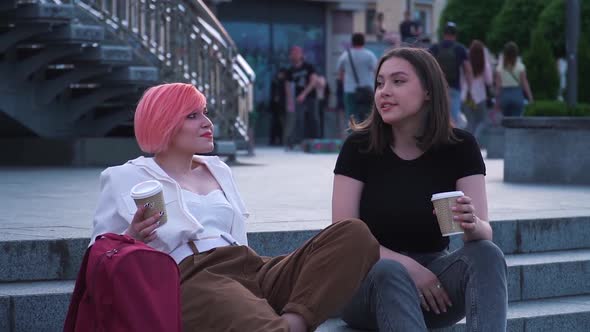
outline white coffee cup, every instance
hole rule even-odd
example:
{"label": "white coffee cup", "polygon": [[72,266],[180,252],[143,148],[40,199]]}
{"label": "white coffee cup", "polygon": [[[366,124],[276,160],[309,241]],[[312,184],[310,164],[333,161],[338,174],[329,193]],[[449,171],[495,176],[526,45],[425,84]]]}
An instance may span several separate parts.
{"label": "white coffee cup", "polygon": [[460,223],[453,220],[454,213],[451,208],[457,204],[456,199],[465,195],[462,191],[452,191],[448,192],[438,193],[433,195],[431,200],[434,206],[439,226],[443,236],[447,236],[464,233],[464,230],[461,228]]}
{"label": "white coffee cup", "polygon": [[134,200],[138,208],[147,204],[146,210],[144,214],[144,220],[162,211],[165,212],[159,220],[161,225],[167,222],[167,215],[165,209],[165,203],[163,195],[163,186],[158,180],[148,180],[135,185],[131,190],[130,195]]}

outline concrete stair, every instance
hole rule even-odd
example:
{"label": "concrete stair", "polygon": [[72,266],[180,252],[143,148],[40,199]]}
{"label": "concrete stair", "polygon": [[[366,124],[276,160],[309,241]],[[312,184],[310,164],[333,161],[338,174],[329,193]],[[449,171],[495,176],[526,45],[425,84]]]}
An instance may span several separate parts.
{"label": "concrete stair", "polygon": [[[590,236],[590,216],[586,217],[503,221],[493,222],[495,240],[504,251],[509,269],[509,331],[590,331]],[[0,331],[57,331],[61,330],[80,263],[88,242],[87,238],[49,239],[39,240],[13,239],[0,235],[0,318]],[[249,234],[250,245],[262,255],[276,255],[290,252],[319,231],[306,229],[305,231],[259,232]],[[322,332],[351,331],[340,319],[331,319],[317,329]],[[435,331],[464,331],[464,321],[453,327]],[[453,237],[451,248],[460,246],[460,239]]]}
{"label": "concrete stair", "polygon": [[[590,316],[590,296],[585,295],[581,296],[575,296],[554,298],[541,300],[531,300],[527,301],[511,302],[509,306],[507,332],[529,332],[576,331],[588,331]],[[315,332],[354,332],[361,331],[347,327],[345,323],[338,319],[331,319],[320,326]],[[458,332],[465,331],[465,321],[463,320],[450,328],[430,330],[433,332]]]}
{"label": "concrete stair", "polygon": [[[43,138],[64,138],[104,136],[118,128],[128,128],[127,121],[132,119],[132,112],[145,88],[160,81],[160,69],[152,63],[141,58],[124,38],[114,38],[108,27],[100,22],[85,19],[85,13],[72,2],[57,2],[34,0],[2,0],[4,5],[0,7],[0,99],[5,100],[0,114],[5,113],[10,120],[22,125],[16,136],[37,136]],[[106,102],[122,104],[120,107],[104,108]]]}

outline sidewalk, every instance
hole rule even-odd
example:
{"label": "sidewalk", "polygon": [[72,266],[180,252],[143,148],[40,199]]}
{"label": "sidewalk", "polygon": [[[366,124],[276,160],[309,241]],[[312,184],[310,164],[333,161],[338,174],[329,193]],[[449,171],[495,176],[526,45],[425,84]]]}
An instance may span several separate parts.
{"label": "sidewalk", "polygon": [[[278,148],[257,148],[255,157],[238,157],[240,165],[232,167],[236,181],[251,214],[248,224],[248,232],[289,230],[320,229],[330,224],[332,179],[337,154],[308,154],[300,152],[286,152]],[[2,207],[0,218],[0,240],[14,240],[48,238],[90,237],[94,210],[98,196],[100,168],[0,168],[0,200]],[[487,188],[491,221],[590,215],[590,186],[574,186],[519,184],[508,184],[503,182],[503,160],[486,160],[487,172]]]}

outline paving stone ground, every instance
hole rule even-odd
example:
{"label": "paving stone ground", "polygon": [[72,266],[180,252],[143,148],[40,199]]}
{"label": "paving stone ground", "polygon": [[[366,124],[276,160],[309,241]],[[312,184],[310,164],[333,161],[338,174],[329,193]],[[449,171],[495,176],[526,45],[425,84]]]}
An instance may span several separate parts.
{"label": "paving stone ground", "polygon": [[[321,229],[330,223],[331,198],[333,170],[337,154],[309,154],[301,152],[287,152],[278,148],[257,148],[255,157],[238,156],[239,165],[232,166],[235,178],[251,215],[248,224],[248,231],[264,231]],[[98,179],[101,168],[0,168],[0,239],[15,239],[89,237],[99,188]],[[499,159],[486,159],[487,173],[486,179],[491,221],[590,215],[590,186],[527,184],[511,184],[503,182],[503,161]]]}

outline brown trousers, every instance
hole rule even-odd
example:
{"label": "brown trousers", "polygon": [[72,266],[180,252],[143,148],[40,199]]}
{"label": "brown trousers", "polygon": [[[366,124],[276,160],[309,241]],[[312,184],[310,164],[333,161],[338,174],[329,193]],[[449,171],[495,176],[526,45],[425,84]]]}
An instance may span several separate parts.
{"label": "brown trousers", "polygon": [[284,313],[295,313],[304,317],[310,332],[349,301],[370,269],[379,258],[379,244],[361,220],[345,220],[327,228],[289,255],[272,258],[260,256],[247,246],[233,246],[221,247],[205,253],[189,256],[180,263],[182,314],[184,332],[228,331],[259,332],[289,331],[286,321],[280,315]]}

